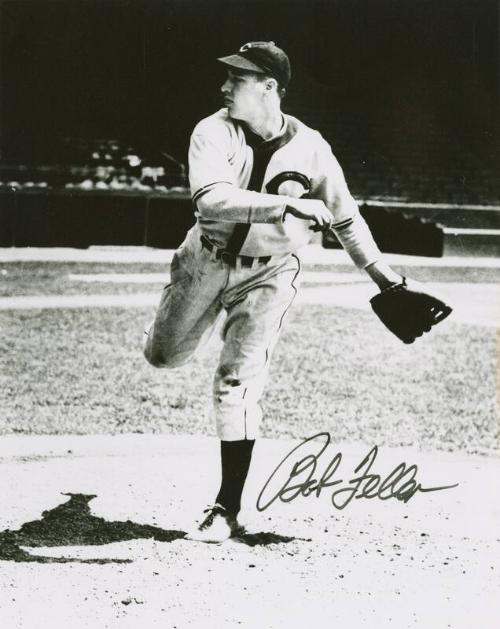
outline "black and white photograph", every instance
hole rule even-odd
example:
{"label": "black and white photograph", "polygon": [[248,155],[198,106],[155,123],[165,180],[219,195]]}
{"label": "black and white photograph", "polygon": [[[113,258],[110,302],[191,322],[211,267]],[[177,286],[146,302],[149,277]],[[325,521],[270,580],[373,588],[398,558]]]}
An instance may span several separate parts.
{"label": "black and white photograph", "polygon": [[500,3],[496,0],[0,0],[0,623],[3,629],[150,629],[325,629],[336,626],[348,629],[497,629],[500,625],[500,426],[499,414],[500,240]]}

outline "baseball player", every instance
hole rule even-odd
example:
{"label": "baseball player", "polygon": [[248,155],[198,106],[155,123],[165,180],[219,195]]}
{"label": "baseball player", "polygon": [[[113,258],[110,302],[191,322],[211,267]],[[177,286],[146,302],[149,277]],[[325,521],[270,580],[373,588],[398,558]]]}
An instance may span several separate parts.
{"label": "baseball player", "polygon": [[213,396],[217,433],[221,443],[222,480],[219,491],[201,523],[188,534],[188,538],[208,542],[222,542],[241,531],[237,517],[262,414],[259,405],[274,348],[287,313],[299,288],[300,265],[299,249],[309,242],[313,231],[332,228],[357,267],[365,270],[382,291],[401,284],[403,279],[383,262],[379,251],[346,184],[343,173],[327,142],[320,134],[281,110],[281,102],[292,75],[288,56],[272,42],[253,42],[243,45],[237,53],[217,60],[226,66],[227,77],[221,89],[225,107],[198,123],[191,136],[189,155],[189,181],[197,220],[171,262],[171,282],[164,290],[153,324],[146,330],[145,356],[154,367],[175,368],[185,364],[208,336],[220,314],[226,314],[222,330],[223,345],[214,379]]}

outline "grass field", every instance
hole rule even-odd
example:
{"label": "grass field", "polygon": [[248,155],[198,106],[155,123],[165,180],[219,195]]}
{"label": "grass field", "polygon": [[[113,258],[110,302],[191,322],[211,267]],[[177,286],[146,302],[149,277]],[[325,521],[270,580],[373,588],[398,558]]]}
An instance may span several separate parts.
{"label": "grass field", "polygon": [[[119,283],[100,282],[90,283],[78,281],[75,277],[81,274],[107,274],[114,273],[125,274],[150,273],[167,275],[169,271],[169,264],[147,263],[95,263],[67,262],[20,262],[0,263],[0,297],[27,295],[60,295],[119,293],[132,293],[144,290],[145,286],[141,286],[136,283]],[[470,282],[499,283],[500,277],[498,268],[439,268],[439,282]],[[436,269],[430,268],[403,268],[399,271],[421,281],[431,281],[435,279]],[[348,273],[359,277],[359,273],[353,265],[342,266],[342,273]],[[318,272],[325,271],[325,266],[309,265],[306,270]],[[162,290],[162,281],[155,285],[148,283],[147,290]]]}
{"label": "grass field", "polygon": [[[411,346],[404,346],[384,331],[370,312],[317,305],[297,305],[292,309],[274,357],[270,379],[263,402],[265,417],[263,435],[301,437],[328,429],[336,440],[357,441],[381,445],[416,445],[422,448],[487,453],[499,448],[498,425],[495,416],[495,393],[496,345],[494,328],[446,323]],[[47,434],[78,433],[162,432],[215,434],[211,414],[211,381],[221,343],[216,336],[191,365],[172,371],[154,370],[143,359],[141,349],[143,326],[152,314],[151,309],[88,309],[72,310],[14,310],[1,312],[0,432]],[[70,273],[161,272],[163,267],[153,264],[129,265],[33,263],[4,264],[2,295],[26,295],[160,291],[162,284],[86,284],[67,280]]]}
{"label": "grass field", "polygon": [[[190,366],[174,371],[153,370],[142,357],[142,330],[153,314],[151,294],[160,295],[163,279],[155,275],[152,282],[85,282],[70,275],[104,273],[164,273],[169,269],[159,264],[0,263],[0,289],[3,296],[85,295],[84,307],[50,308],[19,309],[19,300],[0,299],[0,435],[19,434],[15,439],[0,438],[2,511],[0,592],[6,593],[1,604],[3,627],[186,627],[301,627],[305,626],[392,627],[493,627],[498,614],[494,557],[498,550],[498,521],[493,497],[498,488],[498,458],[447,456],[443,451],[498,454],[498,426],[495,419],[496,330],[481,308],[494,300],[493,272],[475,269],[416,269],[412,276],[454,286],[462,314],[483,316],[483,326],[460,323],[450,318],[412,345],[406,347],[385,330],[369,310],[355,309],[352,297],[367,287],[358,277],[313,278],[301,294],[316,292],[322,299],[295,303],[277,347],[264,400],[263,435],[280,439],[260,441],[246,491],[250,534],[222,545],[200,544],[181,539],[218,483],[217,442],[171,434],[215,435],[211,413],[211,383],[221,342],[216,335]],[[268,476],[288,447],[283,437],[305,437],[326,429],[333,435],[332,451],[345,453],[341,475],[343,479],[371,446],[413,445],[436,452],[430,454],[384,449],[374,470],[390,469],[402,460],[417,464],[423,485],[459,483],[457,490],[421,495],[406,505],[398,501],[362,500],[342,511],[332,510],[329,492],[257,513],[254,501]],[[165,433],[168,437],[136,435],[119,438],[24,438],[24,434],[113,434],[117,433]],[[133,307],[98,307],[97,297],[109,294],[142,294]],[[327,307],[322,296],[343,293],[350,298]],[[349,441],[363,442],[362,448],[347,448]]]}

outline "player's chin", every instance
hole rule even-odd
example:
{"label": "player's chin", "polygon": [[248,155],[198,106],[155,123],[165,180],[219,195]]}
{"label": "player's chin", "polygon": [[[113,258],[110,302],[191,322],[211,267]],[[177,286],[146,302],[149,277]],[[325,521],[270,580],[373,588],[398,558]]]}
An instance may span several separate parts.
{"label": "player's chin", "polygon": [[234,119],[243,121],[245,120],[245,116],[241,109],[237,107],[234,103],[235,102],[227,102],[226,105],[227,110],[230,117]]}

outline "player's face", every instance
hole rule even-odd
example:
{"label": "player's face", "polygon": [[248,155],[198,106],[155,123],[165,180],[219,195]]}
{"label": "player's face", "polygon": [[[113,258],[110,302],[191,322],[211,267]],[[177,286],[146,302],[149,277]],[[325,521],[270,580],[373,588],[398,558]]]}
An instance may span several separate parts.
{"label": "player's face", "polygon": [[256,74],[250,73],[228,70],[227,78],[221,89],[224,99],[224,105],[228,108],[228,112],[231,117],[239,120],[250,121],[255,118],[257,112],[261,111],[264,99],[265,88],[265,84]]}

